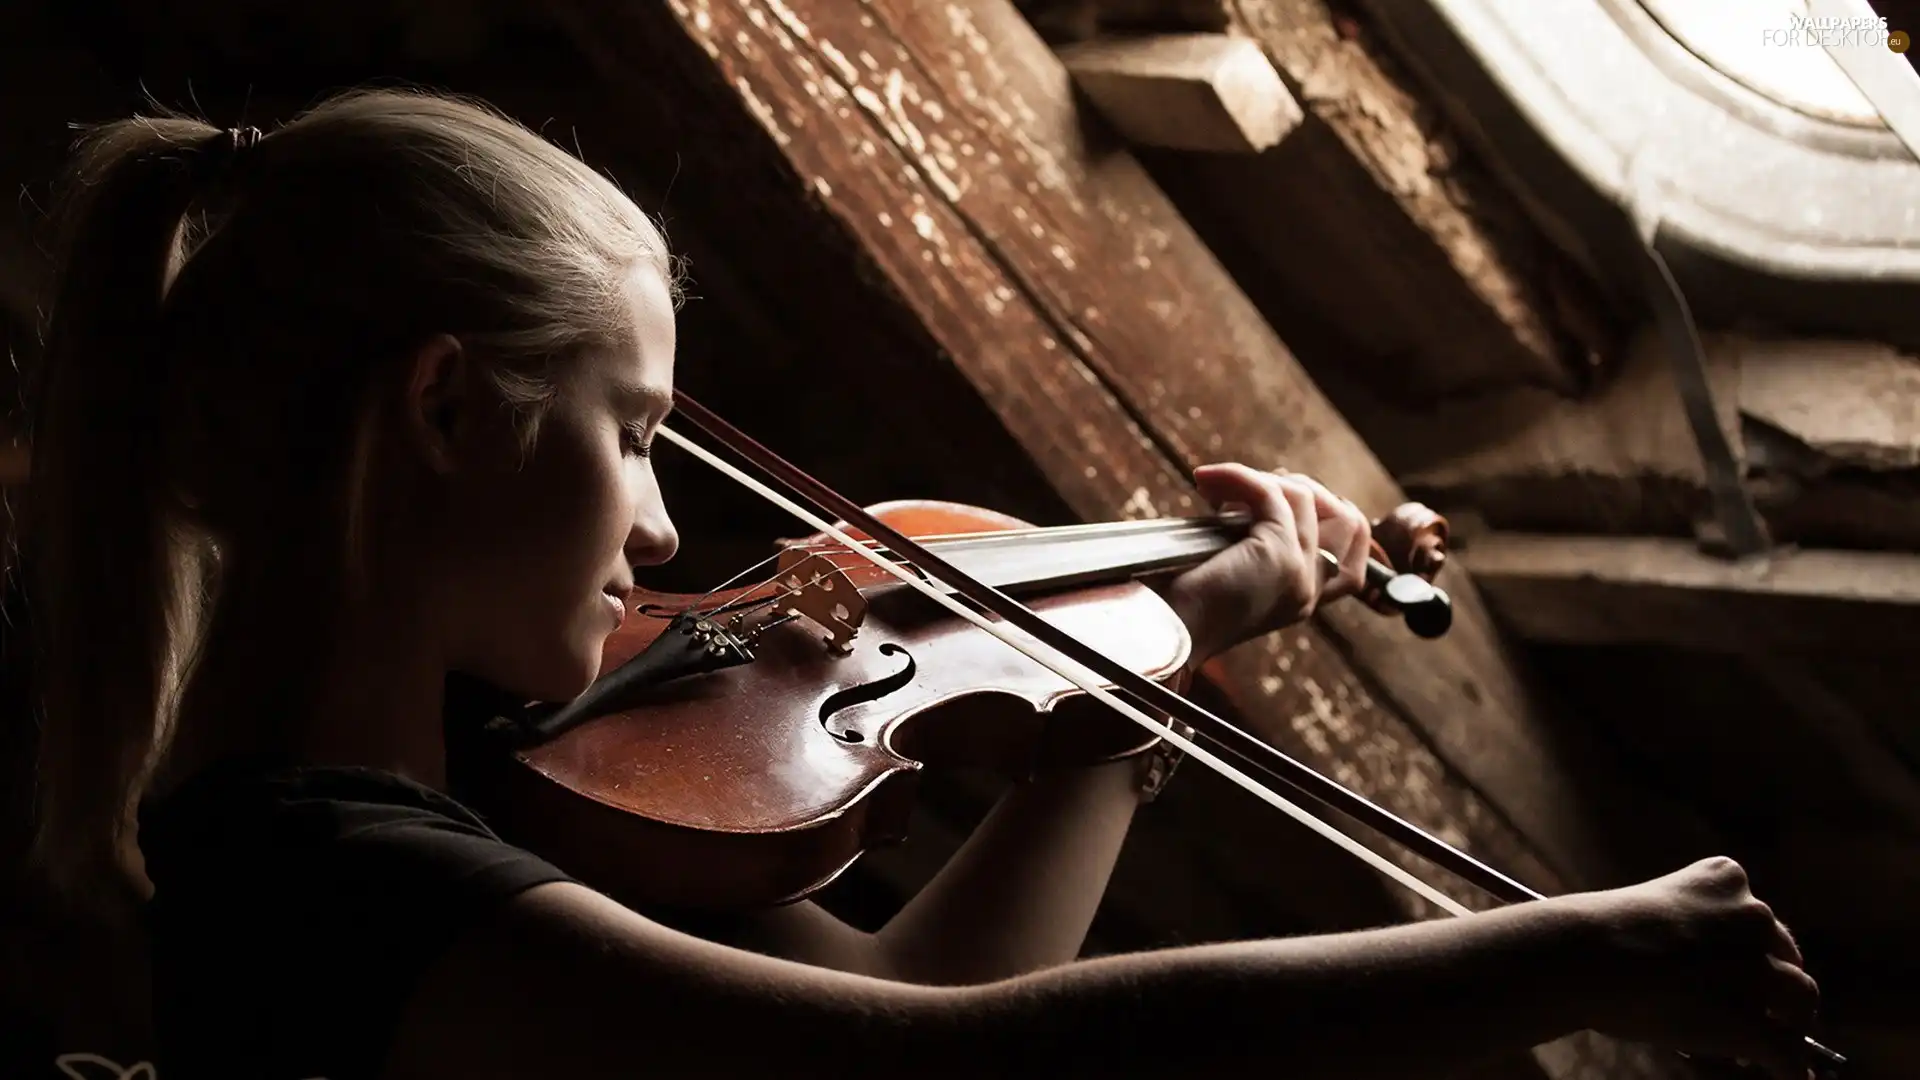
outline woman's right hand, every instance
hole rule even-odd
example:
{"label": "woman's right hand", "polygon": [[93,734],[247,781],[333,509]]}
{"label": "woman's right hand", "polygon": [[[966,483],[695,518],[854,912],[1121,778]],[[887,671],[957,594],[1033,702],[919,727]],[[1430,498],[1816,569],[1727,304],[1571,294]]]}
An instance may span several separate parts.
{"label": "woman's right hand", "polygon": [[1641,885],[1589,895],[1603,935],[1602,1018],[1595,1028],[1619,1037],[1653,1043],[1698,1056],[1747,1060],[1781,1080],[1806,1080],[1811,1075],[1804,1037],[1811,1033],[1818,1003],[1818,986],[1802,968],[1803,959],[1788,930],[1750,890],[1746,872],[1730,858],[1710,858]]}

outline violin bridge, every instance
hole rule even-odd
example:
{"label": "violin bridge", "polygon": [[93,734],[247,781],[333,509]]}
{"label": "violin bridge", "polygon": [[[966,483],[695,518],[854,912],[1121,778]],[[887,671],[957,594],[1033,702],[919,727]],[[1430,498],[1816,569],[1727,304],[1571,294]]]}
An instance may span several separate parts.
{"label": "violin bridge", "polygon": [[777,606],[787,615],[805,617],[826,632],[825,645],[838,656],[852,652],[852,642],[864,620],[867,609],[866,601],[844,570],[822,555],[791,551],[782,554],[778,563],[775,582],[784,592]]}

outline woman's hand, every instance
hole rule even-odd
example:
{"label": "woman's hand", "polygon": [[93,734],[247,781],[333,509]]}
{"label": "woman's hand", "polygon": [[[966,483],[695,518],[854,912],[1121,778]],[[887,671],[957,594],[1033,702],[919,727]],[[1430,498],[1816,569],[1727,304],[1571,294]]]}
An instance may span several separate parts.
{"label": "woman's hand", "polygon": [[1734,860],[1713,857],[1644,884],[1565,900],[1592,903],[1602,934],[1604,961],[1592,974],[1605,1005],[1593,1026],[1611,1035],[1656,1043],[1696,1055],[1747,1059],[1780,1080],[1803,1080],[1810,1075],[1804,1039],[1812,1030],[1820,994],[1789,931],[1750,890],[1747,875]]}
{"label": "woman's hand", "polygon": [[[1310,615],[1321,602],[1352,594],[1362,588],[1371,541],[1369,522],[1359,509],[1307,476],[1284,472],[1269,473],[1238,464],[1213,464],[1196,469],[1194,479],[1202,495],[1220,511],[1247,510],[1256,519],[1248,536],[1203,564],[1176,577],[1168,587],[1167,598],[1194,639],[1193,663],[1200,663],[1244,641],[1293,624]],[[1341,560],[1337,574],[1320,557],[1323,548]]]}

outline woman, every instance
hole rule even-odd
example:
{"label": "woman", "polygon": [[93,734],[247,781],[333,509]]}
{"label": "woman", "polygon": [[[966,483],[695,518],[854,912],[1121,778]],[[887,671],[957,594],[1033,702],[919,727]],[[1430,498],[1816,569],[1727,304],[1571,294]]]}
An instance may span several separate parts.
{"label": "woman", "polygon": [[[1260,1065],[1302,1076],[1436,1076],[1585,1027],[1758,1062],[1795,1078],[1816,995],[1789,937],[1729,860],[1712,860],[1634,888],[1546,901],[1456,921],[1073,962],[1138,799],[1130,764],[1035,780],[1009,796],[954,862],[882,932],[861,934],[806,903],[764,916],[728,945],[669,929],[499,840],[444,790],[443,685],[458,672],[529,699],[568,700],[592,681],[636,567],[668,560],[679,544],[647,462],[669,402],[675,344],[673,267],[658,231],[612,184],[526,130],[477,107],[432,96],[386,92],[337,97],[264,138],[172,118],[108,124],[82,147],[36,412],[31,605],[43,652],[38,867],[67,896],[102,896],[108,880],[147,890],[161,1076],[298,1078],[731,1075],[1215,1072]],[[1311,480],[1219,464],[1195,475],[1211,501],[1247,505],[1261,522],[1248,540],[1173,581],[1166,594],[1204,658],[1354,589],[1368,540],[1364,518]],[[1317,548],[1345,555],[1339,576],[1322,583]]]}

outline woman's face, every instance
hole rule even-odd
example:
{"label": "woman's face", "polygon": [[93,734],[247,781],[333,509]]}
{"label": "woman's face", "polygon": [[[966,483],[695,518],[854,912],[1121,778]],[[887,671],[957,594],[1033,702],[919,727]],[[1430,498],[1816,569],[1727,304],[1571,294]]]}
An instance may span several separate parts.
{"label": "woman's face", "polygon": [[583,691],[600,672],[604,642],[628,614],[634,566],[659,564],[671,558],[679,545],[649,461],[650,444],[670,408],[675,348],[674,310],[666,285],[656,271],[636,272],[628,292],[633,330],[630,346],[586,355],[558,375],[556,398],[542,420],[531,450],[523,453],[506,417],[477,424],[483,466],[454,476],[456,506],[447,521],[463,534],[444,547],[464,553],[447,577],[450,658],[456,669],[533,700],[566,701]]}

